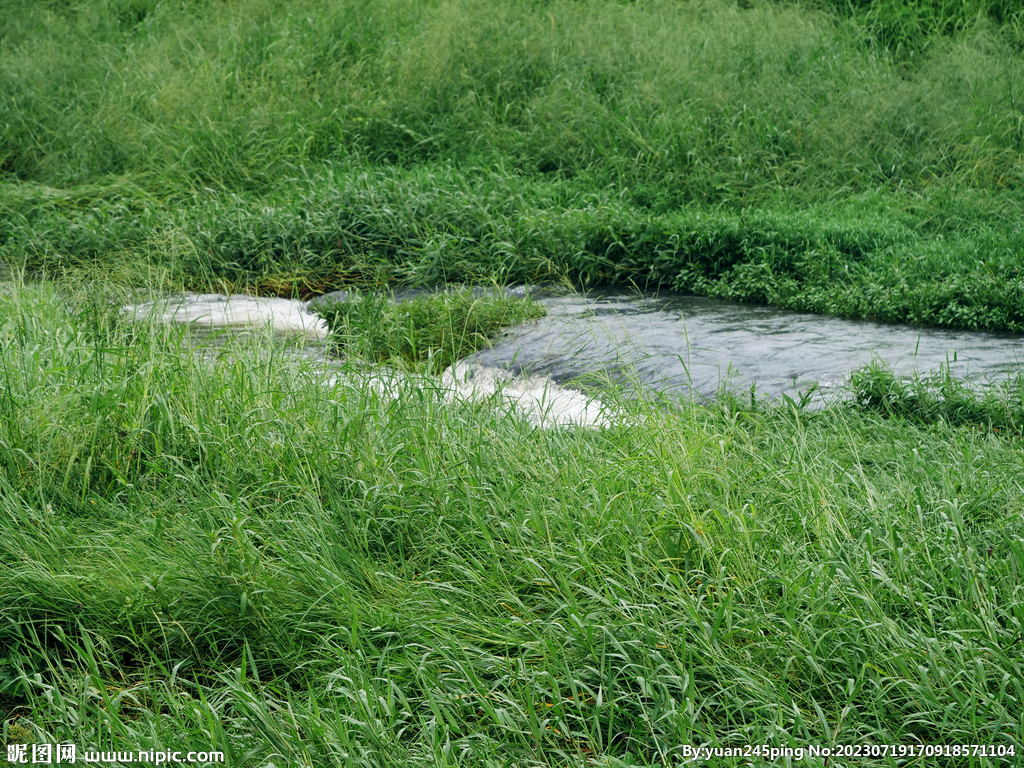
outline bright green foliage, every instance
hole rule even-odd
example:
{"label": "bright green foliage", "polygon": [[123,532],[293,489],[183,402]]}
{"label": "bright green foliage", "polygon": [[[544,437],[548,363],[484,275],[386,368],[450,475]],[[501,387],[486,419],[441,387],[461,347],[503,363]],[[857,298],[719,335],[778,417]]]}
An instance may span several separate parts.
{"label": "bright green foliage", "polygon": [[1024,162],[1023,75],[1017,17],[965,3],[954,26],[926,26],[911,58],[864,37],[865,21],[911,5],[877,3],[826,13],[788,4],[715,2],[485,3],[473,0],[299,4],[267,0],[121,3],[94,1],[73,5],[26,3],[0,26],[0,258],[51,272],[118,259],[165,263],[189,288],[214,285],[301,296],[352,285],[524,280],[627,281],[820,312],[970,328],[1020,330]]}
{"label": "bright green foliage", "polygon": [[240,341],[212,359],[193,355],[179,331],[121,323],[111,295],[67,285],[7,289],[0,298],[0,716],[6,740],[75,743],[79,748],[221,750],[231,766],[459,766],[671,765],[681,745],[927,743],[1021,745],[1024,667],[1015,648],[1024,626],[1020,586],[1024,557],[1020,444],[1003,433],[936,422],[926,427],[841,406],[810,413],[795,404],[752,410],[609,399],[630,414],[630,424],[604,429],[537,429],[493,403],[451,403],[431,377],[410,377],[390,401],[352,372],[335,384],[267,339]]}
{"label": "bright green foliage", "polygon": [[832,11],[841,17],[851,19],[871,35],[872,42],[899,55],[912,56],[925,50],[943,36],[950,36],[969,30],[986,21],[1006,28],[1018,43],[1024,42],[1020,35],[1024,24],[1024,8],[1015,0],[818,0],[814,5]]}

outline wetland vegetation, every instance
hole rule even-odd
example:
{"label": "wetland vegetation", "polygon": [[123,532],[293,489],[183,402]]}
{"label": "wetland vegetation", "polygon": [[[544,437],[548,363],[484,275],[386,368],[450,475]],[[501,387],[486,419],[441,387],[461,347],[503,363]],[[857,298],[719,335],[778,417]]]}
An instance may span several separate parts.
{"label": "wetland vegetation", "polygon": [[[583,0],[278,2],[274,0],[10,0],[0,18],[0,259],[14,267],[0,301],[0,742],[73,743],[80,749],[222,751],[229,766],[669,766],[683,762],[683,747],[1024,744],[1024,537],[1020,381],[979,394],[942,375],[907,383],[874,366],[852,379],[850,399],[813,411],[792,400],[766,405],[726,396],[706,404],[600,393],[626,417],[602,429],[539,429],[495,402],[450,402],[434,373],[530,304],[481,302],[454,292],[399,310],[372,290],[445,283],[626,282],[837,315],[985,330],[1024,331],[1024,15],[1008,1]],[[348,355],[401,362],[410,373],[396,399],[353,377],[325,386],[283,342],[259,335],[232,341],[228,355],[197,356],[180,328],[124,321],[120,306],[162,290],[219,290],[305,298],[345,287],[369,297],[328,317]],[[904,755],[804,759],[806,765],[921,765]],[[948,754],[936,765],[1011,765],[1020,758]]]}

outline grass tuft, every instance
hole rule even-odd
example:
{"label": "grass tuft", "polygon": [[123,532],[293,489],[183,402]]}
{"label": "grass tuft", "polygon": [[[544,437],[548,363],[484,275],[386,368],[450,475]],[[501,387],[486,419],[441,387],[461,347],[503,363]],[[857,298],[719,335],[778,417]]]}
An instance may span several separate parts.
{"label": "grass tuft", "polygon": [[487,346],[495,335],[504,327],[543,316],[545,310],[541,304],[498,292],[478,296],[468,289],[450,288],[440,292],[396,300],[394,296],[386,293],[346,293],[344,301],[321,303],[317,311],[330,325],[333,343],[344,356],[376,363],[427,364],[427,367],[439,372],[472,353]]}

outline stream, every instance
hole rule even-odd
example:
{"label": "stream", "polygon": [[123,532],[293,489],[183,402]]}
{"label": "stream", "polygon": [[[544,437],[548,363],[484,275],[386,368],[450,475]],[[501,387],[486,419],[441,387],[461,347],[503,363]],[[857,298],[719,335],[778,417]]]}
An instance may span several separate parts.
{"label": "stream", "polygon": [[[506,403],[538,426],[565,424],[606,425],[616,420],[597,398],[573,388],[576,382],[620,385],[629,393],[651,389],[669,396],[714,398],[723,386],[746,398],[754,388],[760,398],[801,397],[816,405],[841,394],[851,372],[877,360],[898,374],[930,374],[948,365],[955,376],[982,383],[997,380],[1019,369],[1024,336],[915,327],[829,317],[666,292],[646,293],[607,289],[582,295],[519,287],[504,290],[521,295],[528,291],[548,309],[545,317],[505,330],[488,349],[474,354],[445,373],[440,386],[450,399],[480,399],[498,392]],[[326,366],[326,384],[346,378],[330,352],[327,324],[313,313],[320,302],[354,300],[344,291],[308,302],[240,296],[188,294],[124,308],[135,317],[151,316],[192,327],[204,348],[226,334],[267,325],[277,334],[305,337],[301,354]],[[390,397],[399,397],[410,377],[382,368],[369,379],[371,386]],[[396,301],[406,301],[427,291],[411,290],[396,293]]]}
{"label": "stream", "polygon": [[843,387],[851,372],[877,359],[898,374],[937,372],[941,365],[952,364],[953,375],[978,381],[997,380],[1018,368],[1024,353],[1024,336],[917,327],[831,317],[667,292],[643,293],[603,290],[584,295],[536,295],[549,311],[546,317],[506,331],[491,348],[473,356],[472,360],[485,366],[549,377],[559,382],[602,376],[629,387],[639,384],[667,394],[694,394],[710,398],[717,394],[722,383],[737,393],[749,392],[753,384],[758,394],[769,397],[790,396],[816,388],[819,397]]}

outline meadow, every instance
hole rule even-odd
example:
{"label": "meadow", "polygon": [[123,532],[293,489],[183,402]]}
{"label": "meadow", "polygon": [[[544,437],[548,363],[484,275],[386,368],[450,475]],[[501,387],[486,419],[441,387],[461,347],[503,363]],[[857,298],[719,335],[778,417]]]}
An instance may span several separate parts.
{"label": "meadow", "polygon": [[[497,399],[452,403],[435,375],[502,324],[539,311],[528,303],[475,302],[455,292],[397,311],[374,290],[441,283],[631,283],[838,315],[987,330],[1023,331],[1024,15],[1010,2],[576,0],[277,2],[273,0],[11,0],[0,15],[0,260],[11,266],[0,295],[0,732],[6,746],[71,743],[81,750],[218,750],[230,766],[666,766],[684,764],[686,747],[790,749],[788,755],[719,756],[706,765],[1014,766],[1024,743],[1022,379],[980,392],[943,373],[907,382],[874,365],[851,378],[849,396],[812,411],[799,402],[754,403],[726,394],[711,404],[624,396],[610,384],[595,391],[619,417],[610,427],[538,429]],[[126,321],[120,306],[167,289],[221,290],[306,298],[342,287],[366,297],[328,316],[352,373],[327,384],[314,363],[261,332],[233,341],[217,356],[196,355],[183,329]],[[359,377],[364,360],[398,364],[408,373],[394,399]],[[893,746],[889,754],[796,756],[811,745]]]}
{"label": "meadow", "polygon": [[496,9],[480,1],[319,3],[100,0],[69,5],[23,2],[0,20],[3,141],[0,145],[0,257],[38,271],[122,255],[183,263],[182,281],[292,294],[363,283],[568,279],[579,285],[630,282],[833,314],[979,329],[1021,330],[1022,182],[1024,178],[1024,16],[1012,3],[974,2],[792,4],[769,2],[509,2]]}
{"label": "meadow", "polygon": [[[221,751],[228,765],[674,765],[685,747],[986,744],[1014,747],[1022,734],[1021,569],[1024,564],[1020,442],[1011,429],[991,419],[910,418],[848,403],[810,413],[794,404],[753,408],[725,397],[715,406],[605,398],[627,416],[608,429],[539,429],[495,403],[450,403],[429,372],[405,381],[396,400],[354,376],[326,388],[307,362],[260,334],[211,359],[192,354],[182,329],[122,323],[93,286],[72,302],[53,286],[35,284],[3,296],[2,497],[0,696],[6,741],[77,744],[80,749]],[[989,409],[1018,425],[1024,408],[1017,388]],[[861,399],[900,405],[877,371]],[[938,761],[950,765],[1012,765],[1015,759],[972,756]],[[834,759],[828,765],[917,764],[906,757],[886,760]]]}

